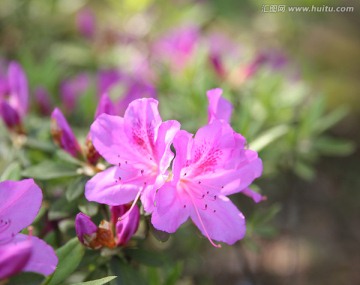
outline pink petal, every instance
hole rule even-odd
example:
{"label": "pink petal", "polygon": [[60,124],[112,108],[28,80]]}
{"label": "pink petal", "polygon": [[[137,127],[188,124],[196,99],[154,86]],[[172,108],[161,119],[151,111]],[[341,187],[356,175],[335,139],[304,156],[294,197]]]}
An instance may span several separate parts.
{"label": "pink petal", "polygon": [[168,121],[162,123],[159,128],[157,137],[156,142],[156,160],[159,161],[159,172],[164,173],[169,167],[174,155],[170,148],[170,144],[171,145],[175,136],[180,129],[180,122],[174,120]]}
{"label": "pink petal", "polygon": [[144,99],[139,99],[132,102],[127,109],[124,116],[124,127],[129,141],[136,150],[143,155],[149,157],[155,157],[155,141],[157,137],[158,133],[158,129],[162,122],[160,115],[158,111],[158,101],[154,99],[150,98]]}
{"label": "pink petal", "polygon": [[251,198],[256,203],[258,203],[264,200],[266,200],[266,197],[257,192],[252,190],[253,189],[247,188],[245,189],[244,189],[241,193]]}
{"label": "pink petal", "polygon": [[75,219],[75,226],[76,234],[81,243],[85,244],[84,243],[84,235],[90,235],[96,232],[97,230],[97,226],[92,222],[90,217],[82,213],[78,213]]}
{"label": "pink petal", "polygon": [[41,206],[42,198],[42,190],[34,183],[33,179],[26,179],[21,181],[8,181],[0,182],[0,199],[1,203],[0,208],[0,243],[11,240],[20,230],[30,225],[35,218]]}
{"label": "pink petal", "polygon": [[32,252],[31,257],[22,271],[35,272],[46,276],[51,274],[55,271],[58,261],[58,259],[53,248],[46,243],[42,240],[34,236],[29,236],[21,234],[17,234],[15,238],[15,242],[22,242],[28,240],[30,240],[32,244]]}
{"label": "pink petal", "polygon": [[246,229],[244,216],[228,198],[224,196],[218,196],[214,202],[206,206],[201,199],[196,201],[195,202],[191,217],[193,221],[200,230],[203,235],[211,239],[227,243],[231,245],[245,236]]}
{"label": "pink petal", "polygon": [[162,187],[158,190],[155,201],[156,205],[152,214],[151,222],[156,229],[168,232],[169,233],[173,233],[189,218],[191,205],[184,196],[178,195],[177,191],[174,185],[167,183]]}
{"label": "pink petal", "polygon": [[182,168],[186,166],[187,161],[190,156],[192,144],[193,142],[192,137],[193,135],[184,130],[180,130],[176,135],[173,142],[174,147],[176,151],[176,156],[173,162],[173,180],[175,184],[178,180],[179,181]]}
{"label": "pink petal", "polygon": [[261,159],[260,159],[255,151],[249,150],[242,150],[242,155],[238,159],[238,163],[236,166],[235,173],[239,179],[234,183],[229,184],[222,189],[222,194],[227,195],[233,194],[239,192],[244,189],[248,187],[255,179],[261,176],[263,168]]}
{"label": "pink petal", "polygon": [[119,163],[125,164],[126,162],[132,165],[144,160],[144,157],[139,154],[131,145],[124,130],[124,119],[118,116],[113,116],[105,114],[101,114],[95,121],[92,125],[90,131],[92,142],[96,149],[105,160],[110,163],[116,165]]}
{"label": "pink petal", "polygon": [[[140,175],[137,170],[122,170],[117,167],[112,167],[108,169],[97,174],[91,179],[87,183],[85,187],[85,196],[87,200],[114,206],[121,204],[125,204],[131,202],[136,196],[139,191],[143,185],[143,176]],[[121,177],[121,180],[118,178]]]}
{"label": "pink petal", "polygon": [[207,91],[207,96],[209,101],[208,114],[208,122],[210,123],[214,121],[215,120],[223,120],[226,122],[230,122],[231,115],[232,111],[232,107],[231,103],[222,97],[221,98],[222,93],[222,89],[218,88]]}
{"label": "pink petal", "polygon": [[31,258],[32,250],[32,241],[28,239],[20,242],[13,242],[0,245],[0,280],[7,278],[23,270],[23,269]]}

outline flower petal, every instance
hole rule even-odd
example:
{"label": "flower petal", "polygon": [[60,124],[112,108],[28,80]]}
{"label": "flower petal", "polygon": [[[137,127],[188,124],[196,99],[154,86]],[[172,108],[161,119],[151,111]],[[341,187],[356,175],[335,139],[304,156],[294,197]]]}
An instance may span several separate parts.
{"label": "flower petal", "polygon": [[217,119],[218,120],[223,120],[226,122],[230,122],[230,120],[232,112],[232,107],[231,103],[222,97],[221,96],[223,91],[219,88],[218,88],[207,91],[207,96],[209,101],[208,114],[208,122],[210,123]]}
{"label": "flower petal", "polygon": [[130,164],[138,163],[139,161],[143,161],[144,158],[139,155],[132,147],[124,131],[124,118],[117,116],[113,116],[105,114],[101,114],[95,121],[92,125],[90,131],[92,142],[96,149],[105,160],[110,163],[116,165],[127,162]]}
{"label": "flower petal", "polygon": [[[227,195],[237,193],[246,188],[257,178],[261,176],[263,168],[261,159],[257,157],[259,156],[255,151],[249,150],[241,150],[241,158],[238,158],[238,162],[234,169],[236,169],[234,173],[239,179],[235,182],[229,184],[222,189],[222,194]],[[234,175],[231,176],[234,177]]]}
{"label": "flower petal", "polygon": [[0,199],[1,203],[0,208],[0,243],[7,241],[14,237],[22,229],[30,225],[35,218],[41,206],[42,198],[42,191],[35,183],[33,179],[26,179],[21,181],[8,181],[0,182]]}
{"label": "flower petal", "polygon": [[258,203],[264,200],[266,200],[266,196],[264,196],[257,192],[249,188],[245,188],[247,189],[244,189],[241,193],[251,198],[256,203]]}
{"label": "flower petal", "polygon": [[32,251],[32,242],[28,239],[20,242],[16,242],[8,243],[0,245],[0,280],[7,278],[23,270],[23,269],[27,264],[31,257]]}
{"label": "flower petal", "polygon": [[159,128],[158,133],[156,141],[156,160],[159,161],[159,173],[164,173],[169,167],[174,155],[170,148],[170,144],[171,145],[175,136],[180,129],[180,122],[174,120],[168,121],[162,123]]}
{"label": "flower petal", "polygon": [[55,271],[58,261],[58,259],[53,248],[45,242],[37,237],[33,236],[29,236],[21,234],[17,234],[15,238],[15,242],[22,242],[28,240],[30,240],[32,244],[32,253],[30,259],[27,263],[23,270],[23,271],[34,272],[41,274],[46,276],[51,274]]}
{"label": "flower petal", "polygon": [[159,128],[162,123],[162,120],[158,111],[158,101],[154,99],[150,98],[145,98],[136,100],[129,104],[124,116],[124,129],[130,142],[132,145],[131,147],[136,149],[138,153],[142,154],[143,156],[155,158],[155,141],[157,137]]}
{"label": "flower petal", "polygon": [[158,190],[155,201],[156,205],[152,214],[151,222],[156,229],[168,232],[169,233],[173,233],[189,218],[190,210],[190,204],[182,196],[178,195],[175,185],[168,183],[166,183],[163,187]]}
{"label": "flower petal", "polygon": [[91,179],[87,183],[85,187],[85,196],[87,200],[114,206],[121,204],[125,204],[131,202],[136,196],[139,191],[143,185],[143,181],[144,177],[140,175],[137,170],[132,171],[131,169],[125,170],[120,169],[117,167],[112,167],[97,174]]}
{"label": "flower petal", "polygon": [[196,203],[191,215],[193,221],[203,234],[205,236],[218,241],[224,242],[231,245],[245,236],[246,227],[245,226],[245,219],[243,215],[227,197],[223,196],[218,196],[217,200],[211,204],[211,208],[201,205],[201,200],[196,201]]}

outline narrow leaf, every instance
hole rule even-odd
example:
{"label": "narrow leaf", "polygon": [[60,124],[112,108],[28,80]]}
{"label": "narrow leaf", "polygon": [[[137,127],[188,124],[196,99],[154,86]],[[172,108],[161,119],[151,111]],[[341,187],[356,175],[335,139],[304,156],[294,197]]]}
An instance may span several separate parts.
{"label": "narrow leaf", "polygon": [[42,163],[32,166],[29,167],[23,171],[22,172],[22,176],[36,178],[34,179],[44,180],[48,180],[56,178],[75,176],[79,175],[77,172],[77,167],[73,166],[75,165],[68,164],[61,162],[43,161]]}
{"label": "narrow leaf", "polygon": [[107,283],[115,279],[116,278],[118,277],[116,276],[109,276],[107,277],[95,280],[84,282],[73,284],[74,285],[102,285]]}
{"label": "narrow leaf", "polygon": [[77,238],[74,238],[69,241],[63,246],[56,251],[59,261],[56,271],[52,275],[48,277],[49,282],[44,284],[51,285],[63,284],[63,281],[69,277],[76,269],[81,261],[84,254],[84,248]]}
{"label": "narrow leaf", "polygon": [[270,129],[270,130],[265,131],[264,133],[254,140],[249,144],[249,148],[256,151],[260,151],[280,137],[286,134],[289,129],[289,127],[284,125],[280,125]]}

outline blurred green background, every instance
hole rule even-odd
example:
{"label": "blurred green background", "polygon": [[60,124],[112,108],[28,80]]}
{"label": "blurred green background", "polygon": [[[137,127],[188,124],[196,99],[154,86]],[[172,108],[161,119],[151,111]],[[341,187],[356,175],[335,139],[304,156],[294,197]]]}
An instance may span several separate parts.
{"label": "blurred green background", "polygon": [[[133,76],[137,77],[136,62],[144,59],[149,66],[145,78],[157,88],[162,118],[180,120],[184,129],[194,132],[206,122],[206,90],[216,87],[224,88],[224,96],[232,102],[235,108],[232,120],[233,127],[248,139],[249,145],[257,150],[264,163],[264,176],[255,183],[268,200],[255,205],[246,198],[237,196],[233,199],[248,219],[248,234],[245,240],[234,246],[215,249],[199,236],[192,226],[187,224],[166,243],[160,244],[155,240],[149,241],[147,246],[156,251],[163,252],[177,264],[180,274],[176,284],[329,284],[359,284],[360,242],[359,218],[360,184],[360,153],[358,147],[360,140],[360,1],[290,1],[184,0],[122,0],[93,1],[67,0],[1,0],[0,5],[0,55],[2,60],[18,60],[27,73],[32,94],[37,86],[43,86],[49,91],[53,106],[64,106],[59,91],[62,80],[84,71],[91,75],[91,82],[87,93],[79,99],[75,109],[67,114],[69,121],[84,141],[97,103],[96,75],[100,69],[115,68]],[[201,35],[195,40],[195,47],[184,67],[174,69],[169,62],[164,62],[163,54],[154,52],[152,45],[181,26],[195,26]],[[321,12],[262,12],[263,5],[354,7],[354,11],[341,13]],[[209,39],[213,34],[225,36],[221,55],[227,74],[219,76],[208,63]],[[279,68],[264,64],[250,76],[244,77],[244,68],[249,66],[259,54],[274,51],[285,58],[285,67]],[[77,23],[78,13],[85,7],[91,10],[95,19],[95,34],[88,38],[82,34]],[[33,111],[28,122],[36,130],[39,116],[36,100],[32,100]],[[157,268],[146,271],[151,284],[159,284],[159,273]],[[5,169],[10,160],[2,149],[1,171]],[[124,91],[121,84],[110,91],[115,98]],[[48,141],[50,135],[39,134]]]}

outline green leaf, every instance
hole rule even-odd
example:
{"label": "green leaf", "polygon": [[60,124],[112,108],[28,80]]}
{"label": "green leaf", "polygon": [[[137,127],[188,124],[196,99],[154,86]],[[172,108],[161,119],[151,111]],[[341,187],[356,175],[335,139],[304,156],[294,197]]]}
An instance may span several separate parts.
{"label": "green leaf", "polygon": [[21,177],[21,168],[19,163],[15,161],[9,164],[2,174],[0,178],[0,181],[9,180],[19,180]]}
{"label": "green leaf", "polygon": [[44,180],[48,180],[56,178],[75,176],[80,175],[77,173],[77,169],[78,168],[73,165],[60,162],[47,161],[43,161],[42,163],[32,166],[29,167],[23,171],[22,172],[22,176],[36,178],[34,179]]}
{"label": "green leaf", "polygon": [[40,150],[46,152],[54,153],[55,148],[54,144],[45,141],[32,138],[28,137],[25,142],[25,146],[29,148]]}
{"label": "green leaf", "polygon": [[68,163],[77,165],[82,166],[82,162],[74,157],[68,153],[62,150],[58,150],[57,152],[56,150],[56,156],[61,160]]}
{"label": "green leaf", "polygon": [[183,269],[183,263],[181,262],[177,262],[175,266],[172,269],[166,279],[164,283],[164,285],[175,285],[178,280],[181,276]]}
{"label": "green leaf", "polygon": [[344,106],[338,108],[329,114],[321,118],[314,122],[314,130],[318,133],[320,133],[328,129],[333,126],[341,120],[346,116],[348,112],[348,108]]}
{"label": "green leaf", "polygon": [[82,200],[78,206],[79,210],[85,214],[89,216],[93,216],[97,214],[99,210],[99,204],[94,202],[88,202],[87,200]]}
{"label": "green leaf", "polygon": [[298,160],[295,165],[294,168],[294,170],[297,175],[305,180],[310,181],[314,179],[315,175],[315,171],[313,167],[308,163],[307,162]]}
{"label": "green leaf", "polygon": [[80,197],[84,192],[84,188],[86,183],[88,179],[87,179],[84,177],[77,177],[71,181],[66,190],[66,197],[68,201],[72,201]]}
{"label": "green leaf", "polygon": [[63,281],[69,277],[76,269],[81,261],[84,254],[84,249],[83,245],[79,242],[77,238],[74,238],[69,241],[63,246],[56,251],[59,260],[56,271],[50,276],[46,279],[45,284],[48,285],[52,285],[63,284]]}
{"label": "green leaf", "polygon": [[95,280],[84,282],[73,284],[74,285],[102,285],[107,283],[115,279],[116,278],[118,277],[116,276],[109,276],[107,277]]}
{"label": "green leaf", "polygon": [[353,142],[346,140],[335,138],[327,137],[323,136],[314,141],[314,146],[321,154],[326,155],[334,155],[345,156],[350,154],[354,152],[355,148],[355,144]]}
{"label": "green leaf", "polygon": [[266,131],[257,138],[254,140],[249,144],[249,148],[258,152],[260,151],[280,137],[284,135],[288,132],[289,128],[289,127],[284,125],[281,125],[274,127],[269,130]]}

